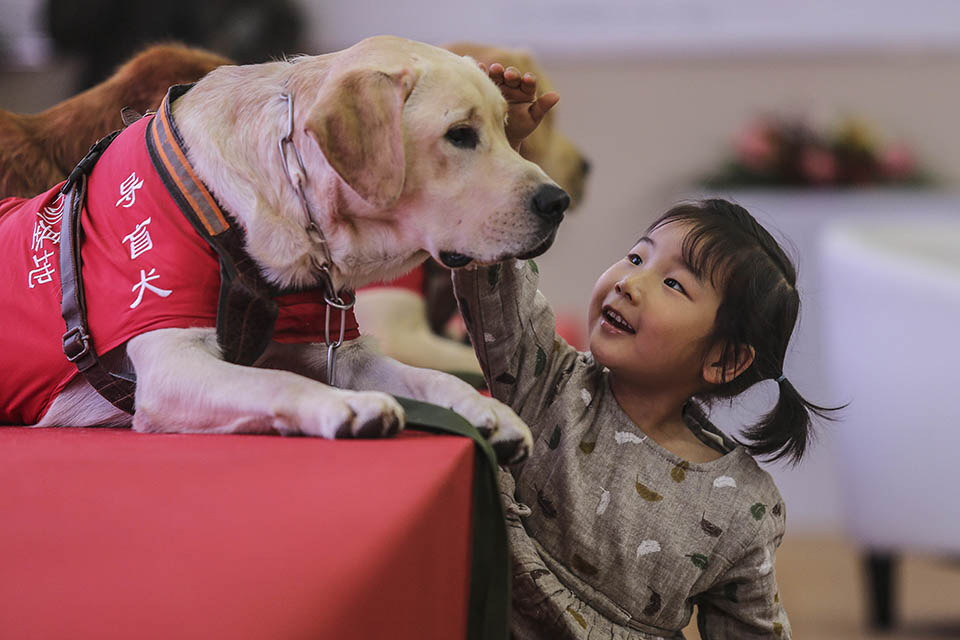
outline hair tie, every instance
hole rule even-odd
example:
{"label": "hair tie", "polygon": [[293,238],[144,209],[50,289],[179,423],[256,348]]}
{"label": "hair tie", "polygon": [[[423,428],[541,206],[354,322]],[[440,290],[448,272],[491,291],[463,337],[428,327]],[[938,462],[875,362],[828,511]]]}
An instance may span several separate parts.
{"label": "hair tie", "polygon": [[786,380],[786,376],[785,375],[781,373],[781,374],[777,379],[776,377],[776,382],[779,384],[785,381]]}

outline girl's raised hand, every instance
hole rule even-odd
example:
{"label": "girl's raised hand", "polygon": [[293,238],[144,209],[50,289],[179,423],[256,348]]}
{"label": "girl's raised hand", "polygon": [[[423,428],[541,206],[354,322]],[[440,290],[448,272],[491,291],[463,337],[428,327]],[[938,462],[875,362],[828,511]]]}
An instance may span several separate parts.
{"label": "girl's raised hand", "polygon": [[545,115],[559,100],[559,95],[555,92],[550,92],[537,97],[537,80],[535,74],[529,73],[522,74],[513,66],[505,68],[499,63],[492,63],[489,68],[479,62],[480,67],[500,89],[508,104],[508,115],[506,125],[507,138],[512,147],[518,150],[523,139],[535,130]]}

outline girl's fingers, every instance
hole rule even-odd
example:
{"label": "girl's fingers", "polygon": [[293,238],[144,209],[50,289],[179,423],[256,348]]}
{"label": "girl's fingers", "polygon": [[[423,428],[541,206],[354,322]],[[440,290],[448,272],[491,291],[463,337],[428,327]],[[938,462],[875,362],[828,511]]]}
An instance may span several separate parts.
{"label": "girl's fingers", "polygon": [[529,113],[534,122],[539,123],[547,112],[559,102],[559,95],[555,92],[550,92],[543,95],[532,104],[529,110]]}
{"label": "girl's fingers", "polygon": [[[511,66],[505,68],[501,63],[493,63],[487,68],[481,63],[477,64],[485,71],[490,79],[502,89],[506,88],[514,91],[508,91],[503,94],[510,102],[523,101],[529,101],[533,102],[536,100],[537,80],[535,74],[528,72],[523,74],[516,68]],[[556,103],[558,96],[547,100],[544,105],[537,110],[541,117]]]}
{"label": "girl's fingers", "polygon": [[521,90],[533,98],[535,96],[537,87],[537,80],[535,75],[528,71],[522,78]]}
{"label": "girl's fingers", "polygon": [[495,84],[499,85],[503,84],[503,79],[504,69],[502,65],[498,63],[492,63],[487,70],[488,76]]}
{"label": "girl's fingers", "polygon": [[504,84],[511,88],[520,88],[522,80],[522,75],[517,68],[510,66],[503,72]]}

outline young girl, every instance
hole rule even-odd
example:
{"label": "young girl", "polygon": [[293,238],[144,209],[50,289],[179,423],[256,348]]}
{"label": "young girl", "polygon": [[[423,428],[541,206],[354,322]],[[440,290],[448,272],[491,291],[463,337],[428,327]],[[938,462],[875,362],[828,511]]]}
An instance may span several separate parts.
{"label": "young girl", "polygon": [[[790,627],[775,584],[774,555],[784,532],[785,508],[771,477],[754,462],[755,454],[799,460],[805,449],[811,413],[825,417],[827,410],[808,403],[782,374],[784,357],[799,307],[794,267],[774,239],[741,207],[720,199],[675,206],[655,221],[624,257],[598,278],[588,307],[589,352],[580,354],[555,335],[553,313],[537,289],[538,273],[534,262],[517,262],[456,273],[454,280],[461,308],[493,396],[509,404],[530,426],[536,443],[529,460],[500,475],[506,502],[514,571],[514,638],[678,638],[697,604],[700,635],[706,639],[790,638]],[[775,380],[781,390],[776,407],[758,424],[746,430],[744,444],[729,438],[709,422],[700,403],[735,396],[765,378]]]}
{"label": "young girl", "polygon": [[[588,307],[589,352],[579,353],[556,335],[553,312],[537,289],[538,269],[531,260],[454,273],[458,301],[493,396],[509,404],[530,426],[536,443],[529,460],[500,475],[513,559],[513,636],[518,640],[580,638],[681,638],[696,603],[702,639],[791,638],[790,626],[776,586],[774,556],[785,529],[785,506],[770,476],[755,463],[754,455],[799,461],[805,451],[812,414],[826,418],[832,410],[808,403],[783,375],[784,358],[800,307],[794,266],[771,235],[741,206],[715,199],[678,205],[655,220],[622,260],[613,264],[597,281]],[[702,404],[733,397],[766,378],[776,381],[780,393],[776,406],[738,442],[721,432],[707,418]],[[492,66],[489,73],[510,104],[507,134],[515,143],[533,129],[558,96],[536,99],[535,77]]]}

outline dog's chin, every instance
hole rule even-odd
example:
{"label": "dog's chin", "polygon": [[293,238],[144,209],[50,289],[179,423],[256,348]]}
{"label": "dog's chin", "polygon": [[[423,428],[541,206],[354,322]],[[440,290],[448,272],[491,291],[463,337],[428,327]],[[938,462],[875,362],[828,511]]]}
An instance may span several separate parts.
{"label": "dog's chin", "polygon": [[454,252],[440,252],[438,260],[446,267],[452,269],[472,268],[478,266],[489,266],[513,258],[524,260],[539,256],[546,252],[552,245],[556,237],[556,228],[547,237],[532,249],[519,253],[508,253],[491,260],[485,260]]}
{"label": "dog's chin", "polygon": [[555,228],[543,241],[531,250],[517,255],[516,258],[524,260],[534,258],[539,256],[546,252],[552,245],[556,237],[557,229]]}
{"label": "dog's chin", "polygon": [[448,268],[452,269],[463,268],[473,262],[473,258],[470,257],[463,254],[452,252],[440,252],[439,259],[442,264]]}

